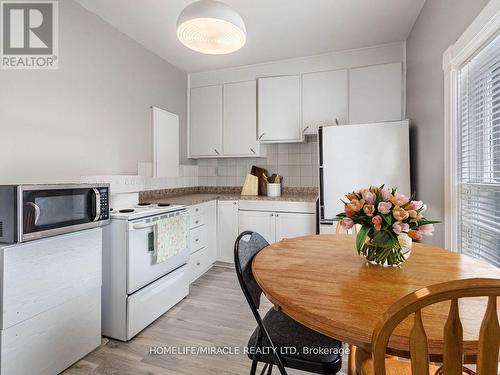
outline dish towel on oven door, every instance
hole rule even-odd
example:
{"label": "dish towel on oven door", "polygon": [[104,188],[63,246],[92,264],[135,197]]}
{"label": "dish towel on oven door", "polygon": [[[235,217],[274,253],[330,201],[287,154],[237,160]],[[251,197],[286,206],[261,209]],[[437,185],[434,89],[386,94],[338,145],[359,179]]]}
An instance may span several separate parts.
{"label": "dish towel on oven door", "polygon": [[177,254],[187,248],[187,230],[188,226],[187,219],[187,215],[183,214],[177,214],[158,220],[155,227],[155,249],[154,247],[155,262],[160,263]]}

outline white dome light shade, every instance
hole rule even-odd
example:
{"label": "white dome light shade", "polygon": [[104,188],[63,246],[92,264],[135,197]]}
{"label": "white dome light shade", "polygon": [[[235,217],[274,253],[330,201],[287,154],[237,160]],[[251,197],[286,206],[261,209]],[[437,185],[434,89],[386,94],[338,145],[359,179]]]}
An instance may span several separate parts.
{"label": "white dome light shade", "polygon": [[239,50],[246,43],[246,30],[244,22],[240,15],[234,9],[223,3],[212,0],[200,0],[189,5],[182,11],[178,19],[177,26],[177,35],[179,40],[187,47],[195,51],[206,54],[227,54]]}

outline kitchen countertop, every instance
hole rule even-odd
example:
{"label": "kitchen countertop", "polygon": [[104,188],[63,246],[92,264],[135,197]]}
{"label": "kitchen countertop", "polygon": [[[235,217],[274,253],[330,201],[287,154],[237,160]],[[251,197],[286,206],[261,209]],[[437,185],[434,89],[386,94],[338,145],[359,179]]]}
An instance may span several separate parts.
{"label": "kitchen countertop", "polygon": [[154,200],[150,203],[168,203],[179,204],[188,206],[202,203],[214,200],[252,200],[275,201],[306,202],[315,203],[318,196],[315,194],[286,194],[279,197],[255,196],[245,196],[233,194],[228,194],[220,193],[222,194],[210,193],[197,193],[195,194],[190,194],[171,196],[167,198],[157,199]]}
{"label": "kitchen countertop", "polygon": [[152,203],[169,203],[186,205],[187,206],[215,200],[242,200],[288,202],[300,202],[315,203],[318,197],[318,193],[317,188],[283,188],[282,196],[278,197],[258,196],[241,196],[241,187],[195,187],[193,188],[187,188],[167,189],[151,191],[145,191],[140,193],[140,201]]}

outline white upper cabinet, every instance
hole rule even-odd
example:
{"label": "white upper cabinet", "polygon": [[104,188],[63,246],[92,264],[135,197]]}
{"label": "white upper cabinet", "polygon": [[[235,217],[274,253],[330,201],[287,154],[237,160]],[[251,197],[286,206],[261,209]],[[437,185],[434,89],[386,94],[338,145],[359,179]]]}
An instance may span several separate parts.
{"label": "white upper cabinet", "polygon": [[352,124],[402,120],[402,63],[397,63],[385,64],[352,69],[349,71],[349,122]]}
{"label": "white upper cabinet", "polygon": [[223,151],[225,156],[250,156],[259,155],[260,151],[259,143],[257,140],[257,104],[256,81],[248,81],[246,82],[229,83],[224,85],[224,110],[223,144],[224,146]]}
{"label": "white upper cabinet", "polygon": [[302,79],[303,122],[302,126],[305,134],[316,134],[319,126],[335,125],[337,120],[339,124],[348,124],[348,74],[347,70],[336,70],[334,71],[328,71],[303,74]]}
{"label": "white upper cabinet", "polygon": [[222,155],[222,132],[223,110],[223,90],[222,85],[215,85],[204,87],[192,88],[190,94],[190,155],[194,157],[202,157]]}
{"label": "white upper cabinet", "polygon": [[262,142],[299,142],[303,140],[301,115],[301,80],[300,75],[292,75],[290,76],[284,76],[261,78],[258,81],[258,139]]}

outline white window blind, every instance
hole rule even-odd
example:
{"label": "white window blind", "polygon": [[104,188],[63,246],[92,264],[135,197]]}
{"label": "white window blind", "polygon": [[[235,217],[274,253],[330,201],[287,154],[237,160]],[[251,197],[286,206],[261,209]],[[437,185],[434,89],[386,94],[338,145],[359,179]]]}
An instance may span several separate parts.
{"label": "white window blind", "polygon": [[458,201],[458,244],[461,252],[487,261],[500,268],[500,36],[487,45],[460,70],[459,108],[460,128],[458,132],[457,157],[459,194]]}

